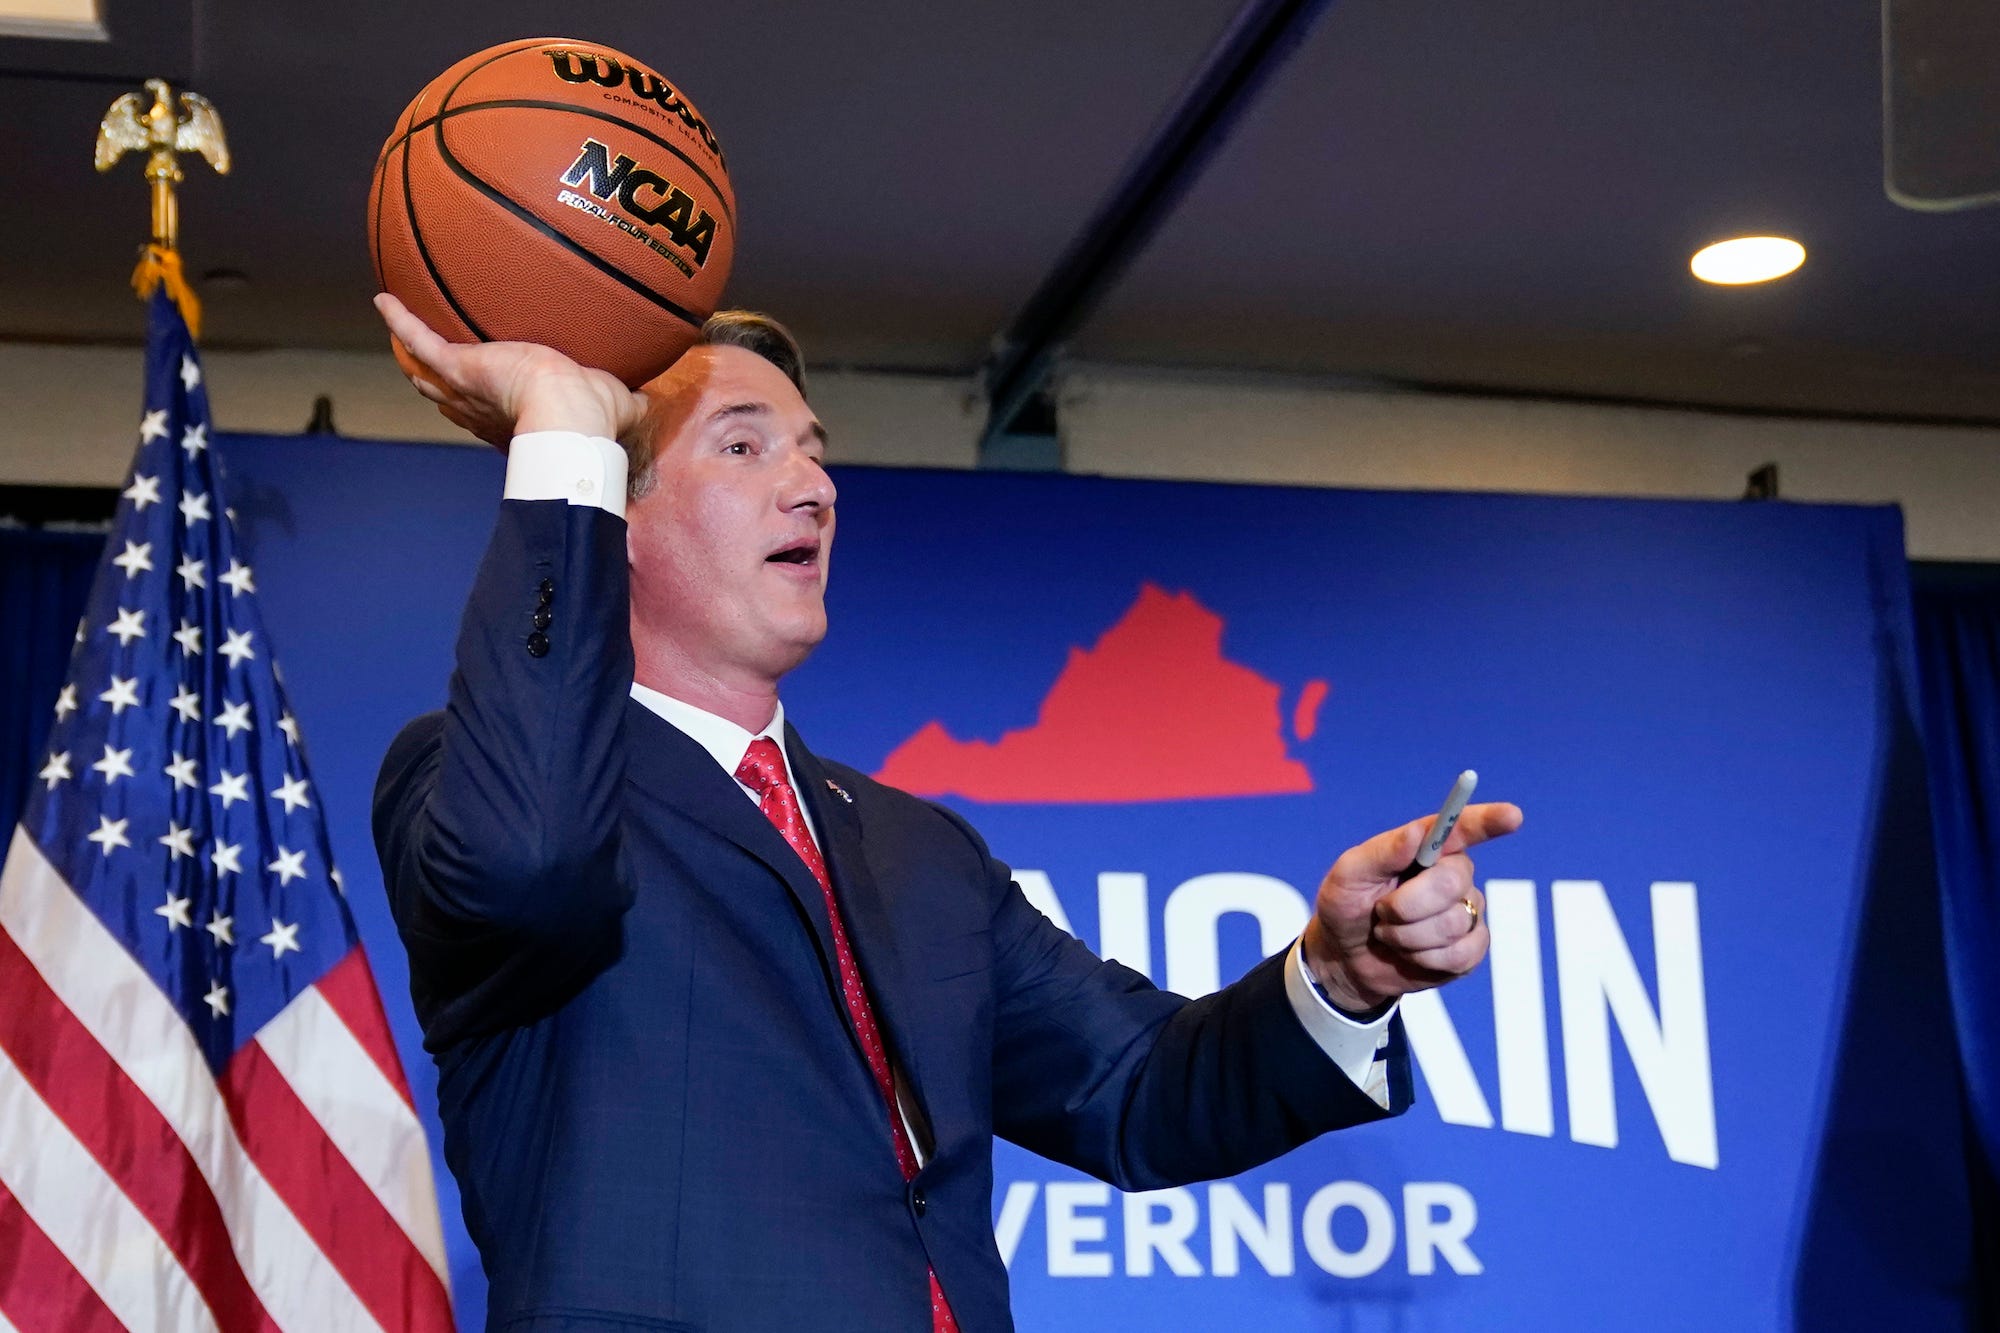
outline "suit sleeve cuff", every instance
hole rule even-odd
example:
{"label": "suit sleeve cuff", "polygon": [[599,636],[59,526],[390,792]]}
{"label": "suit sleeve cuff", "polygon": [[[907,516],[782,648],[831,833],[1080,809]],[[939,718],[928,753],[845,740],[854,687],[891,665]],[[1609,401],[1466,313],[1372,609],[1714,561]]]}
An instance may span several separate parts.
{"label": "suit sleeve cuff", "polygon": [[572,505],[596,507],[622,519],[625,513],[627,462],[624,450],[611,440],[568,431],[534,431],[514,437],[509,448],[503,498],[523,500],[563,500]]}
{"label": "suit sleeve cuff", "polygon": [[1342,1013],[1328,1000],[1313,981],[1303,959],[1302,940],[1293,943],[1284,970],[1286,994],[1305,1031],[1354,1084],[1385,1110],[1390,1108],[1386,1048],[1390,1027],[1399,1006],[1394,1005],[1369,1022],[1360,1022]]}

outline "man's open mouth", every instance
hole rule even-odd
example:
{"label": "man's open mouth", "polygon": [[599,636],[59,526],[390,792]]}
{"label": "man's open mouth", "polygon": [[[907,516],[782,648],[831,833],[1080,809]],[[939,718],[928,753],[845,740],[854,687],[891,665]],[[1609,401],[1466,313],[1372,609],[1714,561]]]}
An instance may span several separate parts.
{"label": "man's open mouth", "polygon": [[816,540],[800,542],[781,549],[767,556],[767,562],[791,564],[804,566],[813,564],[818,557],[819,544]]}

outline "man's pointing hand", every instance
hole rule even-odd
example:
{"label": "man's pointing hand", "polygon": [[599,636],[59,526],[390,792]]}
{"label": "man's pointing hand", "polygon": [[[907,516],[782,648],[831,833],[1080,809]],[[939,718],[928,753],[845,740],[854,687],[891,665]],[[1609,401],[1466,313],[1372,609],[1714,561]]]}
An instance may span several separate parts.
{"label": "man's pointing hand", "polygon": [[1410,992],[1436,987],[1473,971],[1484,957],[1489,943],[1483,896],[1474,884],[1470,846],[1514,832],[1523,824],[1523,811],[1509,803],[1468,804],[1436,864],[1402,883],[1399,876],[1412,864],[1434,819],[1428,816],[1380,834],[1344,853],[1326,873],[1302,941],[1305,961],[1334,1005],[1352,1014],[1367,1014]]}

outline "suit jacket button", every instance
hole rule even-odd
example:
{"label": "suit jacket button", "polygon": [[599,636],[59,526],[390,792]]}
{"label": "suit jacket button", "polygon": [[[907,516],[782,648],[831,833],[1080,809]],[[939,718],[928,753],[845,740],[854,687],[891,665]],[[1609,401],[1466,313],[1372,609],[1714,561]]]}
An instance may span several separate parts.
{"label": "suit jacket button", "polygon": [[545,604],[553,600],[555,586],[552,580],[546,577],[539,581],[537,589],[541,601]]}
{"label": "suit jacket button", "polygon": [[533,613],[532,622],[536,630],[545,630],[552,622],[552,614],[547,607],[540,607]]}
{"label": "suit jacket button", "polygon": [[528,636],[526,646],[529,653],[532,657],[539,658],[546,656],[550,649],[549,641],[546,635],[538,630]]}
{"label": "suit jacket button", "polygon": [[927,1210],[927,1199],[924,1191],[920,1188],[913,1188],[910,1197],[911,1206],[918,1216],[923,1216]]}

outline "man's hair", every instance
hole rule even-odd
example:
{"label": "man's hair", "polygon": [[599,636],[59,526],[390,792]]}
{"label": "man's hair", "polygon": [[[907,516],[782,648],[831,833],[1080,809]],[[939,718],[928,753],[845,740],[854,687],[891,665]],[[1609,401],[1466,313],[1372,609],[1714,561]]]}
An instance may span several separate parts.
{"label": "man's hair", "polygon": [[766,359],[785,373],[803,398],[806,394],[803,356],[797,340],[784,325],[770,316],[759,312],[743,310],[723,310],[711,315],[704,323],[696,339],[696,345],[740,347]]}
{"label": "man's hair", "polygon": [[[782,371],[802,396],[806,395],[803,355],[797,340],[784,325],[767,314],[745,310],[722,310],[711,315],[700,328],[694,346],[737,346],[765,359]],[[655,479],[656,433],[648,428],[628,449],[628,498],[635,500],[649,492]]]}

